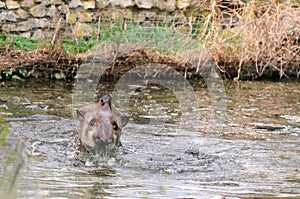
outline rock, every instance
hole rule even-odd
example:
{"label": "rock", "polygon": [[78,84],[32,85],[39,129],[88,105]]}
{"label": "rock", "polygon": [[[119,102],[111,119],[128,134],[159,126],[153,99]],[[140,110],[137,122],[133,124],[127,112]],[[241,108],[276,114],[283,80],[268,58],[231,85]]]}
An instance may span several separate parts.
{"label": "rock", "polygon": [[123,12],[119,10],[111,13],[111,18],[112,20],[121,21],[125,16]]}
{"label": "rock", "polygon": [[51,0],[35,0],[33,1],[37,4],[41,4],[41,3],[47,6],[50,5],[51,5]]}
{"label": "rock", "polygon": [[58,73],[55,73],[54,76],[55,79],[58,80],[66,79],[66,75],[62,72]]}
{"label": "rock", "polygon": [[62,1],[60,0],[50,0],[50,4],[53,5],[61,5],[62,3]]}
{"label": "rock", "polygon": [[3,24],[1,28],[3,32],[8,33],[15,30],[16,29],[16,25],[14,24],[9,24],[5,23],[7,24]]}
{"label": "rock", "polygon": [[175,0],[166,0],[164,1],[155,1],[155,6],[161,10],[171,11],[171,12],[175,10],[176,6],[174,5],[176,4]]}
{"label": "rock", "polygon": [[74,27],[73,31],[76,36],[80,37],[84,36],[88,36],[92,35],[95,31],[94,27],[90,24],[83,23],[77,22]]}
{"label": "rock", "polygon": [[49,21],[47,19],[43,18],[41,19],[30,19],[26,21],[21,22],[17,25],[16,30],[16,31],[20,31],[22,32],[31,30],[35,28],[44,28],[50,25]]}
{"label": "rock", "polygon": [[0,22],[6,20],[7,16],[7,12],[3,11],[5,12],[1,12],[0,15]]}
{"label": "rock", "polygon": [[20,4],[16,1],[12,0],[6,0],[6,6],[8,10],[16,9],[20,8]]}
{"label": "rock", "polygon": [[18,17],[13,11],[9,11],[7,14],[7,19],[5,20],[9,21],[16,22],[18,18]]}
{"label": "rock", "polygon": [[4,8],[6,6],[4,2],[0,1],[0,8]]}
{"label": "rock", "polygon": [[45,4],[40,4],[36,6],[35,6],[30,9],[31,14],[35,17],[43,17],[45,16],[47,11],[46,8]]}
{"label": "rock", "polygon": [[46,12],[46,16],[48,16],[52,17],[58,14],[57,11],[57,7],[56,9],[55,5],[51,5],[48,9],[47,14]]}
{"label": "rock", "polygon": [[95,7],[95,1],[93,0],[91,1],[84,1],[83,4],[83,8],[86,10],[90,9],[94,9]]}
{"label": "rock", "polygon": [[20,36],[24,38],[31,38],[31,32],[22,32],[24,33],[20,33]]}
{"label": "rock", "polygon": [[69,12],[69,7],[63,3],[64,4],[61,4],[58,8],[58,9],[61,13],[66,14]]}
{"label": "rock", "polygon": [[50,31],[52,32],[48,31],[44,31],[44,34],[45,38],[51,38],[52,39],[54,35],[54,32]]}
{"label": "rock", "polygon": [[143,1],[145,0],[137,0],[135,1],[137,6],[139,7],[137,8],[149,9],[153,7],[153,4],[151,0]]}
{"label": "rock", "polygon": [[134,0],[120,0],[120,6],[123,8],[131,7],[135,5],[135,4]]}
{"label": "rock", "polygon": [[81,1],[81,0],[71,0],[69,4],[69,8],[76,8],[84,5],[83,4]]}
{"label": "rock", "polygon": [[21,7],[26,8],[30,8],[34,6],[34,1],[32,0],[23,0],[21,3]]}
{"label": "rock", "polygon": [[39,28],[45,28],[49,26],[50,25],[49,21],[45,18],[40,18],[42,19],[34,19],[35,23],[36,26],[34,27]]}
{"label": "rock", "polygon": [[22,19],[26,19],[28,16],[27,12],[20,8],[20,9],[16,11],[16,15],[20,18]]}
{"label": "rock", "polygon": [[77,18],[77,17],[76,13],[69,13],[67,16],[67,23],[74,24],[76,22]]}
{"label": "rock", "polygon": [[12,78],[13,80],[24,81],[25,81],[25,80],[16,75],[13,75]]}
{"label": "rock", "polygon": [[56,29],[58,25],[60,28],[64,28],[65,26],[65,19],[64,21],[63,16],[59,15],[54,15],[49,22],[49,24],[48,28],[52,28]]}
{"label": "rock", "polygon": [[99,9],[101,9],[105,8],[109,5],[109,1],[107,0],[96,0],[96,4]]}
{"label": "rock", "polygon": [[29,20],[21,22],[17,25],[16,30],[17,31],[28,31],[34,28],[34,19],[29,19]]}
{"label": "rock", "polygon": [[36,40],[41,40],[45,39],[45,36],[42,30],[40,29],[39,29],[35,31],[31,39]]}
{"label": "rock", "polygon": [[78,21],[81,22],[91,22],[93,18],[93,17],[92,13],[88,12],[78,12],[77,15]]}
{"label": "rock", "polygon": [[114,7],[115,7],[120,5],[120,1],[118,0],[109,0],[109,4]]}
{"label": "rock", "polygon": [[40,3],[47,5],[45,6],[51,5],[51,0],[35,0],[33,1],[37,4],[42,4]]}
{"label": "rock", "polygon": [[190,4],[191,0],[177,0],[176,5],[177,8],[182,9],[187,8]]}
{"label": "rock", "polygon": [[18,17],[13,11],[9,11],[7,12],[3,11],[5,12],[0,13],[0,21],[4,20],[12,22],[16,22]]}

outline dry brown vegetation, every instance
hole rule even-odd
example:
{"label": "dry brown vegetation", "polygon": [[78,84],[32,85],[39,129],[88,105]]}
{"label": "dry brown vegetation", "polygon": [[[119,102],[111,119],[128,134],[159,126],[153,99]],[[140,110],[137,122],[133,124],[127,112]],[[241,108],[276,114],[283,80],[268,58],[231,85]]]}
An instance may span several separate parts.
{"label": "dry brown vegetation", "polygon": [[11,74],[17,73],[17,69],[26,69],[26,75],[27,77],[31,76],[37,78],[54,78],[54,74],[63,74],[57,79],[62,79],[71,78],[76,75],[77,68],[82,62],[81,58],[73,54],[69,53],[61,47],[53,46],[49,46],[41,49],[31,50],[33,51],[24,52],[20,50],[12,49],[7,49],[2,53],[0,55],[0,72],[5,70],[11,72]]}
{"label": "dry brown vegetation", "polygon": [[[206,40],[205,45],[220,70],[225,73],[236,76],[238,80],[245,75],[254,78],[258,78],[264,75],[272,76],[273,72],[277,74],[281,77],[296,76],[299,78],[300,70],[300,11],[299,2],[289,1],[280,2],[275,0],[273,1],[261,1],[253,0],[246,3],[232,4],[227,4],[226,7],[219,1],[214,0],[210,2],[208,13],[206,20],[207,32],[203,32],[201,40]],[[226,20],[226,26],[220,26],[220,22]]]}

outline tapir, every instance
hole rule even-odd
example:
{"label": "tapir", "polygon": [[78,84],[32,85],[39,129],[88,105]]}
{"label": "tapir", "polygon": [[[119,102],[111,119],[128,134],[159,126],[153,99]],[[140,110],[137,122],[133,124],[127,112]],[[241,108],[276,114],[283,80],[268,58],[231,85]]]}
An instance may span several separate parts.
{"label": "tapir", "polygon": [[122,146],[120,139],[121,135],[121,129],[126,126],[129,120],[129,116],[124,114],[112,107],[112,96],[105,92],[99,92],[95,103],[76,110],[77,117],[81,124],[81,128],[79,132],[79,139],[86,150],[95,153],[100,150],[105,150],[109,146],[118,147]]}

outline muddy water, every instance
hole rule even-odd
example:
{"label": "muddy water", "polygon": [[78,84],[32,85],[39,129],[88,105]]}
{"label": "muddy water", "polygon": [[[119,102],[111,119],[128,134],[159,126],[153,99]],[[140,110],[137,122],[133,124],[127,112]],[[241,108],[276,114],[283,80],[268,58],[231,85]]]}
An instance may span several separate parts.
{"label": "muddy water", "polygon": [[[78,122],[73,120],[72,111],[78,104],[72,104],[72,86],[61,82],[50,83],[36,82],[10,84],[0,88],[0,106],[9,126],[9,134],[5,145],[1,145],[0,182],[0,198],[199,198],[226,197],[231,198],[264,197],[300,197],[300,82],[224,82],[226,98],[222,99],[226,107],[216,111],[208,90],[199,82],[192,82],[199,104],[187,113],[188,121],[180,122],[182,114],[180,103],[169,89],[154,85],[136,88],[131,94],[128,112],[132,118],[129,124],[124,130],[121,138],[123,146],[115,157],[101,157],[89,155],[77,150],[76,133],[79,126]],[[114,85],[103,83],[103,89],[112,90]]]}

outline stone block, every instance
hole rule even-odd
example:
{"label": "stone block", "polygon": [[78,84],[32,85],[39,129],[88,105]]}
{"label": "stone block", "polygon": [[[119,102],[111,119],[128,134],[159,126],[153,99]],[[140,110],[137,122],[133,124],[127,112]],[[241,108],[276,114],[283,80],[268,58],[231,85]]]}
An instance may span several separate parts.
{"label": "stone block", "polygon": [[46,14],[47,10],[45,4],[40,4],[36,6],[35,6],[30,9],[30,11],[32,15],[32,16],[37,17],[44,17]]}
{"label": "stone block", "polygon": [[8,33],[14,31],[16,28],[16,24],[3,24],[1,27],[1,28],[4,33]]}
{"label": "stone block", "polygon": [[69,3],[69,8],[75,8],[83,6],[83,2],[82,4],[81,0],[71,0]]}
{"label": "stone block", "polygon": [[51,5],[61,5],[63,3],[62,0],[50,0]]}
{"label": "stone block", "polygon": [[51,5],[48,9],[46,15],[47,16],[53,17],[53,16],[57,15],[57,9],[55,5]]}
{"label": "stone block", "polygon": [[5,6],[5,2],[0,1],[0,8],[5,8],[6,4]]}
{"label": "stone block", "polygon": [[89,12],[78,12],[77,15],[78,21],[81,22],[91,22],[93,18],[93,14]]}
{"label": "stone block", "polygon": [[19,5],[18,1],[10,0],[6,0],[6,5],[8,10],[11,10],[20,8],[20,3]]}
{"label": "stone block", "polygon": [[135,0],[135,2],[138,7],[138,8],[147,9],[151,9],[153,6],[153,2],[150,0],[144,1],[146,0]]}
{"label": "stone block", "polygon": [[120,4],[120,0],[109,0],[109,4],[114,7],[121,5]]}
{"label": "stone block", "polygon": [[31,36],[31,32],[22,32],[24,33],[20,33],[20,36],[24,38],[29,38],[30,40]]}
{"label": "stone block", "polygon": [[43,18],[41,19],[30,19],[26,21],[21,22],[17,24],[16,31],[24,32],[27,31],[37,28],[44,28],[49,26],[50,24],[48,20]]}
{"label": "stone block", "polygon": [[39,4],[45,4],[47,6],[51,4],[51,0],[34,0],[34,3]]}
{"label": "stone block", "polygon": [[52,31],[44,31],[44,34],[45,38],[53,38],[54,34],[54,32]]}
{"label": "stone block", "polygon": [[94,9],[95,7],[95,1],[93,0],[89,1],[84,1],[83,4],[83,8],[86,10],[90,9]]}
{"label": "stone block", "polygon": [[154,1],[154,6],[161,10],[164,10],[172,12],[173,11],[176,9],[176,5],[175,7],[176,3],[175,0],[167,0],[163,1]]}
{"label": "stone block", "polygon": [[34,6],[34,1],[32,0],[23,0],[21,3],[21,7],[24,8],[30,8]]}
{"label": "stone block", "polygon": [[131,7],[135,5],[135,4],[134,0],[120,0],[120,6],[123,8]]}
{"label": "stone block", "polygon": [[96,4],[97,8],[101,9],[106,8],[109,4],[109,0],[96,0]]}
{"label": "stone block", "polygon": [[22,31],[20,32],[28,31],[34,28],[35,24],[34,20],[33,19],[29,19],[29,20],[21,22],[17,25],[16,30],[17,31]]}
{"label": "stone block", "polygon": [[16,22],[18,17],[13,11],[3,11],[5,12],[1,12],[0,15],[0,21],[5,21]]}
{"label": "stone block", "polygon": [[67,14],[69,11],[69,7],[63,3],[59,6],[58,5],[58,10],[62,13]]}
{"label": "stone block", "polygon": [[16,12],[10,11],[8,12],[7,13],[7,21],[16,22],[18,18],[18,16],[14,13]]}
{"label": "stone block", "polygon": [[44,33],[41,29],[37,29],[39,30],[36,30],[33,34],[31,39],[36,40],[41,40],[45,39],[45,37]]}
{"label": "stone block", "polygon": [[190,5],[191,1],[192,0],[177,0],[176,3],[176,7],[180,9],[182,9],[186,8]]}
{"label": "stone block", "polygon": [[20,18],[22,19],[26,19],[28,16],[27,12],[20,8],[20,9],[16,11],[16,15]]}
{"label": "stone block", "polygon": [[95,32],[96,31],[94,27],[90,24],[77,22],[74,26],[73,33],[78,37],[88,36],[92,36]]}
{"label": "stone block", "polygon": [[77,21],[77,17],[76,13],[69,13],[67,16],[67,23],[73,24]]}

